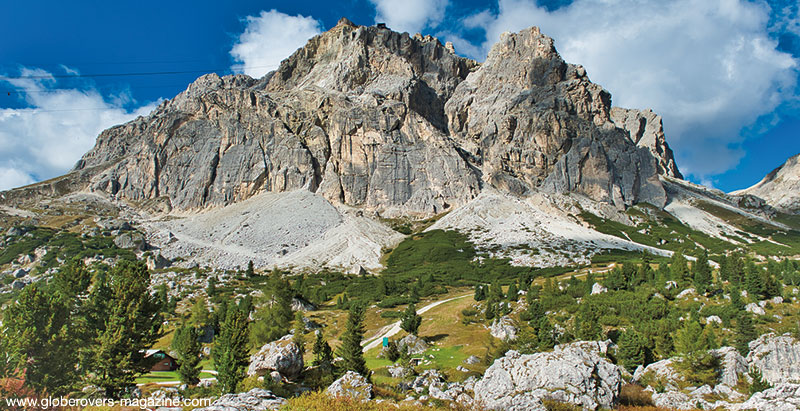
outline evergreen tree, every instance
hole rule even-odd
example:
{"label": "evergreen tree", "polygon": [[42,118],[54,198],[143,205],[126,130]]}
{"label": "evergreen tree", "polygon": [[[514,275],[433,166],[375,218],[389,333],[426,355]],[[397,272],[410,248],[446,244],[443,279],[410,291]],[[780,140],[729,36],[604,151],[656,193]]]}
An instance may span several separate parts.
{"label": "evergreen tree", "polygon": [[518,289],[516,283],[516,281],[512,281],[512,282],[509,287],[507,293],[507,297],[508,301],[515,302],[516,302],[519,297],[518,293]]}
{"label": "evergreen tree", "polygon": [[220,333],[215,340],[212,353],[215,367],[218,373],[217,380],[222,393],[234,393],[239,383],[245,378],[245,367],[248,363],[248,352],[247,348],[248,338],[248,313],[234,305],[229,305],[226,311],[226,316],[224,321],[221,325]]}
{"label": "evergreen tree", "polygon": [[217,295],[217,287],[216,289],[217,280],[215,276],[211,276],[208,280],[208,281],[206,289],[206,293],[210,299]]}
{"label": "evergreen tree", "polygon": [[751,367],[748,373],[751,379],[751,383],[749,385],[749,393],[752,395],[773,387],[768,381],[764,379],[763,375],[759,369],[755,367]]}
{"label": "evergreen tree", "polygon": [[714,384],[717,379],[719,360],[708,352],[708,341],[703,334],[703,328],[697,320],[690,319],[685,321],[683,327],[676,332],[676,337],[674,341],[676,351],[681,358],[677,364],[679,370],[688,381],[700,384]]}
{"label": "evergreen tree", "polygon": [[136,375],[148,370],[143,360],[145,350],[151,347],[159,337],[162,320],[158,301],[149,293],[150,274],[143,262],[133,262],[122,260],[111,271],[111,280],[109,284],[110,295],[103,330],[98,334],[96,346],[91,347],[93,355],[90,372],[94,374],[96,385],[104,389],[107,397],[116,399],[125,388],[132,386]]}
{"label": "evergreen tree", "polygon": [[704,250],[697,258],[697,260],[692,264],[693,280],[695,290],[700,294],[705,294],[711,287],[713,279],[712,274],[711,267],[708,260],[708,253]]}
{"label": "evergreen tree", "polygon": [[689,270],[687,261],[683,255],[683,254],[679,252],[675,252],[671,258],[670,265],[671,276],[675,281],[683,283],[687,283],[692,280],[690,270]]}
{"label": "evergreen tree", "polygon": [[747,356],[749,349],[749,342],[758,337],[749,312],[741,311],[737,319],[737,323],[735,341],[735,347],[742,356]]}
{"label": "evergreen tree", "polygon": [[70,306],[66,297],[60,293],[47,293],[39,284],[35,283],[27,286],[21,291],[16,303],[9,306],[5,311],[3,317],[3,347],[6,358],[0,358],[0,362],[8,362],[11,369],[25,370],[25,382],[37,392],[58,395],[68,393],[79,378],[75,368],[77,363],[75,331],[70,319]]}
{"label": "evergreen tree", "polygon": [[622,290],[625,286],[625,280],[622,271],[619,267],[616,267],[610,271],[608,276],[604,279],[604,286],[611,290]]}
{"label": "evergreen tree", "polygon": [[478,284],[475,288],[474,300],[477,301],[482,301],[486,299],[486,297],[484,289],[482,285]]}
{"label": "evergreen tree", "polygon": [[199,365],[200,361],[201,345],[199,341],[199,333],[196,328],[183,326],[175,330],[171,347],[176,354],[179,366],[177,371],[180,377],[181,382],[185,384],[192,385],[197,384],[201,368]]}
{"label": "evergreen tree", "polygon": [[333,359],[333,354],[330,346],[324,338],[322,333],[319,329],[316,333],[316,339],[312,351],[314,358],[312,364],[315,366],[330,367],[332,363]]}
{"label": "evergreen tree", "polygon": [[305,353],[305,346],[306,342],[305,335],[305,318],[302,311],[297,311],[295,315],[293,331],[293,341],[300,351],[301,353]]}
{"label": "evergreen tree", "polygon": [[491,285],[489,292],[489,298],[498,301],[503,299],[504,295],[502,288],[499,282],[500,281],[495,280]]}
{"label": "evergreen tree", "polygon": [[190,316],[187,324],[193,327],[201,328],[205,326],[210,323],[210,316],[205,298],[199,295],[194,301],[190,309]]}
{"label": "evergreen tree", "polygon": [[400,352],[398,348],[397,343],[393,340],[392,340],[388,342],[386,350],[386,358],[393,362],[396,362],[400,357]]}
{"label": "evergreen tree", "polygon": [[248,265],[245,274],[246,278],[253,278],[255,275],[254,264],[252,260],[251,259],[248,263]]}
{"label": "evergreen tree", "polygon": [[294,315],[291,309],[292,291],[288,280],[284,278],[280,271],[274,269],[269,277],[261,299],[261,305],[254,315],[255,320],[250,335],[250,340],[251,347],[259,347],[265,343],[279,339],[289,332]]}
{"label": "evergreen tree", "polygon": [[635,370],[637,366],[645,364],[647,356],[647,341],[642,335],[631,329],[623,332],[618,340],[617,356],[620,361],[627,369],[631,371]]}
{"label": "evergreen tree", "polygon": [[419,327],[421,324],[422,318],[417,314],[415,306],[413,303],[410,303],[404,312],[402,317],[400,327],[405,331],[413,335],[417,335]]}
{"label": "evergreen tree", "polygon": [[749,265],[746,274],[745,283],[745,287],[749,295],[754,299],[760,299],[764,297],[766,293],[766,282],[762,271],[753,265]]}
{"label": "evergreen tree", "polygon": [[602,327],[599,321],[601,311],[592,304],[585,303],[580,305],[575,320],[575,335],[582,340],[598,340],[602,338]]}
{"label": "evergreen tree", "polygon": [[745,305],[742,299],[741,292],[739,288],[735,285],[730,288],[730,298],[731,296],[730,302],[731,306],[738,310],[743,310]]}
{"label": "evergreen tree", "polygon": [[354,371],[369,379],[370,374],[363,355],[361,343],[364,337],[364,308],[359,304],[351,304],[345,331],[341,338],[342,342],[337,353],[342,359],[340,368],[344,371]]}

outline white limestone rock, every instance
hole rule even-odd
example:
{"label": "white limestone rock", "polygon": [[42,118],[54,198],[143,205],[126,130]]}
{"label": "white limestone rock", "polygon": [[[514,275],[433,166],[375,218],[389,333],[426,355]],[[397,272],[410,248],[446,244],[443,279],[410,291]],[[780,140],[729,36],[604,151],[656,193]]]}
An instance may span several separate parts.
{"label": "white limestone rock", "polygon": [[292,340],[292,335],[287,335],[278,340],[264,345],[255,355],[251,356],[248,371],[248,376],[263,376],[275,371],[288,378],[293,378],[297,376],[302,372],[304,365],[302,353],[299,348]]}

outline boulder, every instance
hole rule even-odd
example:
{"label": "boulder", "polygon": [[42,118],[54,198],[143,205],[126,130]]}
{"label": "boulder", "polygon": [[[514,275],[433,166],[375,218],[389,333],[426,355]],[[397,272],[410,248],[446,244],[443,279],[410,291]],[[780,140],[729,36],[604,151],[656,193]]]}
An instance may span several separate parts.
{"label": "boulder", "polygon": [[412,381],[409,388],[414,390],[415,392],[419,393],[423,392],[426,388],[430,391],[433,386],[440,389],[445,387],[446,377],[437,370],[433,369],[429,369],[424,371]]}
{"label": "boulder", "polygon": [[676,297],[677,298],[687,298],[691,295],[692,295],[696,294],[696,290],[693,288],[689,288],[680,292]]}
{"label": "boulder", "polygon": [[347,371],[344,375],[332,383],[326,390],[327,394],[334,397],[344,397],[351,398],[362,401],[366,401],[372,398],[373,394],[373,387],[364,377],[357,373],[352,371]]}
{"label": "boulder", "polygon": [[749,365],[758,369],[762,374],[764,379],[772,384],[791,383],[800,382],[800,342],[789,334],[779,336],[773,333],[768,333],[749,343],[749,350],[747,361]]}
{"label": "boulder", "polygon": [[517,335],[517,330],[513,323],[513,321],[509,316],[504,316],[500,318],[493,321],[490,327],[490,332],[492,336],[499,339],[504,340],[510,341],[516,339]]}
{"label": "boulder", "polygon": [[474,355],[472,355],[464,360],[463,362],[466,364],[471,364],[469,365],[481,363],[479,362],[482,360],[478,357]]}
{"label": "boulder", "polygon": [[292,378],[297,376],[302,372],[304,365],[302,353],[299,348],[292,340],[292,335],[287,335],[278,340],[264,345],[255,355],[251,356],[248,371],[248,376],[263,376],[272,372],[276,371],[288,378]]}
{"label": "boulder", "polygon": [[392,378],[405,378],[413,374],[415,370],[408,368],[406,368],[398,364],[388,365],[387,370]]}
{"label": "boulder", "polygon": [[752,313],[756,315],[765,315],[766,313],[764,309],[762,307],[755,303],[750,303],[745,306],[745,310]]}
{"label": "boulder", "polygon": [[161,255],[161,253],[155,253],[155,254],[147,257],[146,263],[149,270],[155,270],[167,268],[171,265],[171,261]]}
{"label": "boulder", "polygon": [[24,269],[20,268],[19,269],[12,271],[12,275],[17,279],[25,277],[28,273],[28,271]]}
{"label": "boulder", "polygon": [[740,404],[732,404],[727,407],[732,411],[748,411],[752,410],[777,411],[795,411],[800,409],[800,384],[781,383],[773,387],[754,394],[746,401]]}
{"label": "boulder", "polygon": [[291,311],[301,311],[306,312],[315,310],[316,309],[315,305],[308,302],[303,299],[294,297],[291,301]]}
{"label": "boulder", "polygon": [[398,349],[402,351],[406,349],[409,354],[420,354],[428,350],[429,346],[423,339],[419,337],[412,334],[410,334],[397,341]]}
{"label": "boulder", "polygon": [[748,364],[745,358],[741,356],[735,348],[731,347],[722,347],[722,348],[711,350],[712,355],[719,359],[721,368],[719,383],[732,388],[738,384],[740,376],[748,374]]}
{"label": "boulder", "polygon": [[541,400],[548,399],[570,403],[592,410],[602,407],[611,408],[616,404],[623,380],[619,368],[594,352],[584,350],[574,346],[557,347],[553,352],[547,352],[523,355],[515,351],[510,351],[503,357],[495,361],[487,370],[483,378],[474,385],[475,400],[491,409],[516,410],[545,410]]}
{"label": "boulder", "polygon": [[147,244],[144,237],[141,233],[135,232],[125,232],[115,237],[113,241],[116,246],[123,249],[135,249],[141,251],[145,251],[147,248]]}
{"label": "boulder", "polygon": [[270,391],[259,388],[255,388],[247,392],[235,394],[228,394],[224,395],[215,401],[208,407],[195,409],[195,411],[248,411],[277,410],[286,403],[285,399],[275,395]]}
{"label": "boulder", "polygon": [[701,399],[694,398],[682,392],[674,391],[669,391],[662,393],[654,393],[652,396],[653,403],[656,407],[660,407],[668,409],[683,410],[697,410],[697,402],[708,404],[708,403]]}
{"label": "boulder", "polygon": [[604,286],[598,283],[594,283],[592,287],[591,294],[593,295],[607,292],[608,291],[607,287]]}
{"label": "boulder", "polygon": [[645,367],[639,367],[634,373],[633,378],[633,382],[650,386],[663,386],[666,390],[671,391],[678,390],[679,383],[685,379],[674,369],[675,358],[669,358],[650,364]]}
{"label": "boulder", "polygon": [[706,324],[716,323],[717,324],[722,324],[722,321],[720,317],[713,315],[705,318]]}

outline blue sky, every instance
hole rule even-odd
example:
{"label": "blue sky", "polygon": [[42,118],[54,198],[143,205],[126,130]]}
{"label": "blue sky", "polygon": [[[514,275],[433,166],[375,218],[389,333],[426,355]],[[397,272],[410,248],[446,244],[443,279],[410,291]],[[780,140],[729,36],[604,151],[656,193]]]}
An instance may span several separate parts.
{"label": "blue sky", "polygon": [[800,89],[798,79],[800,60],[800,23],[797,0],[752,1],[744,0],[498,0],[486,2],[467,0],[357,0],[330,2],[297,0],[292,2],[248,1],[77,1],[5,2],[0,22],[0,75],[10,79],[0,83],[0,190],[65,173],[93,143],[98,131],[148,112],[160,99],[173,97],[198,76],[211,70],[223,75],[239,71],[259,77],[315,34],[331,27],[344,15],[359,25],[385,21],[392,29],[433,35],[455,44],[457,53],[481,60],[502,31],[516,31],[535,24],[555,39],[557,47],[567,61],[584,65],[591,79],[611,91],[615,105],[634,108],[652,108],[663,116],[668,140],[676,153],[679,167],[689,179],[728,191],[752,185],[790,156],[800,152]]}

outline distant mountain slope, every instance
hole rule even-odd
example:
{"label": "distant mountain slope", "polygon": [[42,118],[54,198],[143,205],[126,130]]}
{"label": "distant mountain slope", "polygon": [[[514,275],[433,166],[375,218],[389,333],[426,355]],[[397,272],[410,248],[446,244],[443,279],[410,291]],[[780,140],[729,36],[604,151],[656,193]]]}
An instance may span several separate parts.
{"label": "distant mountain slope", "polygon": [[790,213],[796,213],[800,211],[800,153],[788,159],[785,163],[768,174],[758,183],[751,187],[731,193],[732,194],[749,194],[762,198],[770,205],[782,211]]}

